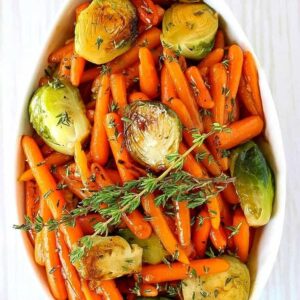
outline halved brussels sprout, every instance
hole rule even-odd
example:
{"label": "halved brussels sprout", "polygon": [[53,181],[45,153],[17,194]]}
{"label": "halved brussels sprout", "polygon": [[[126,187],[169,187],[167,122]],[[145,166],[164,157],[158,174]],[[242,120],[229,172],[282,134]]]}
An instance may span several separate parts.
{"label": "halved brussels sprout", "polygon": [[158,237],[154,234],[153,234],[147,239],[142,240],[137,238],[130,230],[126,229],[118,231],[120,236],[121,236],[125,239],[131,244],[136,244],[142,248],[143,252],[142,261],[149,264],[157,264],[161,262],[165,257],[169,255],[162,245]]}
{"label": "halved brussels sprout", "polygon": [[135,8],[129,0],[93,0],[91,4],[79,15],[75,29],[75,49],[78,54],[87,60],[96,64],[102,64],[107,63],[128,50],[137,36],[137,21],[138,21]]}
{"label": "halved brussels sprout", "polygon": [[90,133],[90,124],[86,116],[85,107],[80,95],[79,90],[68,83],[54,79],[54,81],[37,89],[30,102],[29,109],[30,120],[34,128],[47,144],[55,150],[68,155],[74,155],[75,141],[83,141]]}
{"label": "halved brussels sprout", "polygon": [[248,224],[253,227],[263,226],[268,223],[271,216],[274,196],[274,185],[272,172],[264,156],[257,145],[251,141],[237,148],[232,152],[230,169],[231,171],[231,175],[236,178],[235,186],[241,202],[241,206],[247,219]]}
{"label": "halved brussels sprout", "polygon": [[207,55],[211,50],[213,48],[215,35],[218,28],[218,14],[205,4],[196,3],[192,4],[174,4],[165,12],[162,27],[163,31],[161,38],[163,45],[188,58],[198,60]]}
{"label": "halved brussels sprout", "polygon": [[250,282],[250,276],[249,271],[246,265],[242,263],[236,258],[229,256],[222,256],[230,265],[229,269],[225,272],[220,273],[216,274],[186,279],[182,281],[182,289],[184,300],[213,300],[217,299],[224,300],[249,300]]}
{"label": "halved brussels sprout", "polygon": [[125,142],[128,150],[134,159],[141,164],[155,171],[160,171],[168,167],[170,163],[167,156],[174,153],[177,153],[182,136],[182,130],[180,121],[175,112],[171,110],[166,106],[159,102],[148,102],[137,101],[128,106],[127,107],[125,113],[125,124],[124,128],[125,136]]}
{"label": "halved brussels sprout", "polygon": [[[73,263],[82,278],[89,280],[107,280],[138,272],[141,270],[142,262],[142,254],[143,250],[137,245],[130,245],[126,240],[119,236],[99,237],[101,236],[90,236],[92,247],[86,251],[84,256]],[[73,246],[73,250],[82,245],[79,239],[79,242]]]}

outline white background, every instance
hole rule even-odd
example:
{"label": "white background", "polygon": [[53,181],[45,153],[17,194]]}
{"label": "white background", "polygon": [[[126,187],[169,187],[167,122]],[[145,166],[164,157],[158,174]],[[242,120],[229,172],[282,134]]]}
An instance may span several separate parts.
{"label": "white background", "polygon": [[[299,272],[300,260],[300,239],[299,235],[300,227],[300,164],[299,160],[300,150],[299,126],[300,122],[300,0],[227,0],[253,45],[257,55],[266,72],[276,104],[283,133],[288,169],[287,202],[286,219],[281,248],[272,274],[262,296],[261,300],[293,300],[300,299],[300,276]],[[15,123],[14,116],[27,82],[31,76],[31,66],[39,55],[39,51],[53,22],[53,18],[64,2],[63,0],[0,0],[0,98],[1,122],[0,145],[0,180],[5,174],[5,168],[9,166],[10,162],[5,162],[2,156],[5,145],[8,141],[11,130]],[[26,257],[20,249],[21,240],[19,234],[11,229],[11,225],[16,222],[15,212],[11,208],[9,204],[16,199],[4,198],[0,192],[0,300],[43,300],[42,287],[36,279]],[[1,192],[5,189],[0,182]]]}

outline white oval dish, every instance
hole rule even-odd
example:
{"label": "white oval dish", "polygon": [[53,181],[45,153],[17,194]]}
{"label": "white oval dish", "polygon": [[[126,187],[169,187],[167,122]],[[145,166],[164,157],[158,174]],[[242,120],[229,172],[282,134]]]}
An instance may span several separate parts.
{"label": "white oval dish", "polygon": [[[282,139],[277,115],[271,93],[264,73],[258,61],[257,62],[260,81],[260,86],[266,122],[265,134],[270,146],[267,151],[267,157],[271,165],[276,177],[276,195],[272,218],[268,225],[263,228],[258,230],[250,256],[249,265],[252,283],[250,300],[258,300],[261,293],[270,275],[278,252],[284,221],[284,217],[286,194],[286,170],[284,153]],[[47,64],[47,58],[52,51],[62,45],[65,40],[72,35],[72,27],[74,15],[74,8],[86,0],[68,0],[63,7],[53,25],[47,40],[35,67],[32,71],[32,76],[29,84],[23,99],[23,105],[20,107],[16,117],[17,125],[17,132],[14,132],[15,143],[10,145],[9,158],[14,165],[12,172],[8,172],[8,191],[12,199],[16,199],[14,203],[15,209],[18,214],[19,222],[23,222],[24,208],[24,198],[23,185],[16,180],[24,168],[24,159],[20,145],[20,139],[23,134],[29,134],[31,130],[28,118],[27,108],[30,97],[37,86],[37,82],[42,75]],[[238,44],[245,50],[249,50],[253,53],[251,45],[236,19],[224,0],[206,0],[204,1],[219,13],[223,27],[229,39]],[[24,244],[24,251],[28,251],[28,257],[31,261],[41,282],[45,287],[45,294],[42,299],[53,299],[47,287],[46,277],[43,270],[34,263],[33,256],[33,250],[27,235],[23,233]]]}

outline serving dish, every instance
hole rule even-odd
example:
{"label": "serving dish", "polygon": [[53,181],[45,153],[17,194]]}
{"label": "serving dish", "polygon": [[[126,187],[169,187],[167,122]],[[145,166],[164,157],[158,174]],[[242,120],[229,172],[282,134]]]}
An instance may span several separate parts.
{"label": "serving dish", "polygon": [[[251,300],[258,299],[269,276],[276,258],[283,226],[285,199],[285,166],[283,149],[281,135],[278,121],[272,97],[263,70],[257,61],[260,80],[260,85],[264,108],[266,121],[265,135],[270,145],[266,147],[267,157],[276,175],[276,196],[272,218],[269,224],[261,230],[257,232],[254,244],[248,265],[251,273],[252,283]],[[23,99],[23,104],[20,108],[17,117],[18,126],[17,130],[14,134],[15,142],[12,146],[11,157],[11,161],[16,162],[14,169],[13,176],[10,180],[10,188],[13,199],[16,199],[16,212],[18,210],[19,222],[22,222],[22,218],[24,214],[23,200],[23,186],[19,182],[15,186],[16,179],[23,169],[22,163],[24,159],[21,153],[20,144],[20,137],[24,134],[30,133],[30,129],[27,111],[28,100],[36,86],[37,79],[42,75],[47,62],[48,55],[55,49],[60,46],[67,37],[71,36],[71,28],[68,27],[72,22],[73,14],[75,7],[83,1],[75,0],[66,3],[54,24],[44,48],[42,49],[40,58],[37,62],[33,75]],[[232,13],[224,1],[220,0],[209,0],[205,2],[217,11],[221,18],[223,27],[225,30],[229,39],[237,43],[245,50],[250,50],[253,54],[253,49]],[[46,283],[43,272],[36,266],[32,259],[33,255],[29,255],[32,262],[45,286],[45,296],[52,298],[46,287]],[[26,234],[24,234],[24,244],[27,252],[32,252],[32,248]]]}

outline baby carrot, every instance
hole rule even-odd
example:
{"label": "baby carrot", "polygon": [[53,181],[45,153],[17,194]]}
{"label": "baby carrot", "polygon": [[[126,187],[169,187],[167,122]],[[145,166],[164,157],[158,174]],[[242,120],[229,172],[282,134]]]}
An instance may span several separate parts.
{"label": "baby carrot", "polygon": [[110,169],[106,169],[106,172],[111,180],[112,180],[114,184],[121,184],[121,179],[118,171],[116,170]]}
{"label": "baby carrot", "polygon": [[226,235],[222,226],[220,226],[219,229],[217,229],[211,228],[210,235],[210,240],[216,249],[220,252],[221,252],[226,248],[227,244],[227,242]]}
{"label": "baby carrot", "polygon": [[81,12],[89,6],[90,2],[85,2],[81,4],[76,7],[75,11],[76,17],[76,22]]}
{"label": "baby carrot", "polygon": [[75,148],[74,159],[82,181],[84,185],[87,185],[89,179],[91,175],[88,165],[88,162],[87,157],[83,149],[80,141],[76,141],[78,142],[75,142]]}
{"label": "baby carrot", "polygon": [[26,215],[31,219],[29,220],[33,221],[38,211],[40,204],[40,200],[39,191],[36,182],[30,180],[25,183],[25,197],[26,211]]}
{"label": "baby carrot", "polygon": [[117,287],[115,282],[112,280],[104,280],[106,281],[102,281],[100,286],[102,290],[104,299],[109,300],[123,300],[123,298]]}
{"label": "baby carrot", "polygon": [[209,68],[216,64],[221,62],[223,58],[224,54],[224,50],[221,48],[217,48],[211,52],[198,64],[198,68],[201,69],[205,68]]}
{"label": "baby carrot", "polygon": [[81,78],[83,74],[86,62],[86,60],[76,54],[75,53],[72,57],[71,61],[70,80],[73,86],[79,86],[80,82],[81,82]]}
{"label": "baby carrot", "polygon": [[89,214],[85,216],[81,216],[75,219],[77,223],[78,221],[84,235],[90,235],[94,233],[94,229],[93,226],[98,223],[100,222],[104,222],[106,220],[99,214],[93,213],[95,214]]}
{"label": "baby carrot", "polygon": [[96,77],[100,75],[101,69],[98,67],[94,67],[89,69],[85,71],[84,71],[81,77],[81,81],[80,82],[81,84],[87,82],[94,80]]}
{"label": "baby carrot", "polygon": [[74,49],[74,42],[71,42],[63,46],[57,50],[50,54],[49,59],[48,57],[48,62],[51,63],[57,63],[61,62],[61,61],[67,54],[72,53],[73,53]]}
{"label": "baby carrot", "polygon": [[122,116],[124,112],[124,110],[127,104],[127,99],[126,84],[126,80],[124,75],[120,73],[115,73],[117,74],[112,74],[110,77],[110,86],[113,99],[113,102],[117,105],[118,113]]}
{"label": "baby carrot", "polygon": [[73,52],[69,52],[61,59],[59,67],[58,72],[59,77],[62,78],[69,80],[70,80],[70,76],[71,72],[70,73],[71,67],[71,63],[73,55]]}
{"label": "baby carrot", "polygon": [[158,96],[159,82],[154,60],[151,51],[147,48],[142,46],[139,50],[139,58],[140,62],[139,67],[139,78],[140,88],[142,92],[146,94],[149,98],[154,98]]}
{"label": "baby carrot", "polygon": [[102,300],[102,299],[101,295],[98,294],[91,290],[88,285],[87,281],[81,278],[80,277],[81,285],[81,289],[85,297],[85,300]]}
{"label": "baby carrot", "polygon": [[171,77],[165,65],[162,67],[161,74],[161,98],[162,102],[166,104],[166,102],[173,98],[178,98],[176,90]]}
{"label": "baby carrot", "polygon": [[156,287],[153,285],[142,283],[144,284],[141,284],[140,288],[141,296],[146,297],[156,297],[158,295],[158,291]]}
{"label": "baby carrot", "polygon": [[217,142],[221,149],[230,149],[255,137],[261,133],[263,129],[264,123],[262,119],[258,116],[251,116],[232,123],[228,126],[229,130],[216,134],[217,138]]}
{"label": "baby carrot", "polygon": [[187,247],[190,245],[191,239],[191,229],[190,210],[188,206],[188,202],[186,201],[178,202],[180,201],[174,201],[175,215],[177,230],[178,238],[180,243],[182,247]]}
{"label": "baby carrot", "polygon": [[225,46],[225,38],[224,33],[223,31],[219,29],[216,34],[215,38],[214,49],[220,48],[224,48]]}
{"label": "baby carrot", "polygon": [[91,137],[91,141],[90,150],[93,161],[103,165],[107,162],[109,154],[109,145],[103,123],[106,114],[108,113],[109,109],[110,96],[109,75],[105,74],[101,78],[101,86],[98,93],[97,97],[96,104],[94,119],[94,124]]}
{"label": "baby carrot", "polygon": [[149,101],[150,99],[147,95],[142,92],[132,92],[129,96],[129,102],[131,103],[137,101]]}
{"label": "baby carrot", "polygon": [[158,14],[157,7],[153,2],[152,0],[132,0],[132,2],[135,6],[137,10],[139,18],[143,23],[154,26],[158,24],[159,20],[159,16]]}
{"label": "baby carrot", "polygon": [[229,183],[226,188],[222,191],[222,195],[223,197],[228,203],[233,204],[238,204],[240,201],[239,196],[237,194],[235,187],[233,183]]}

